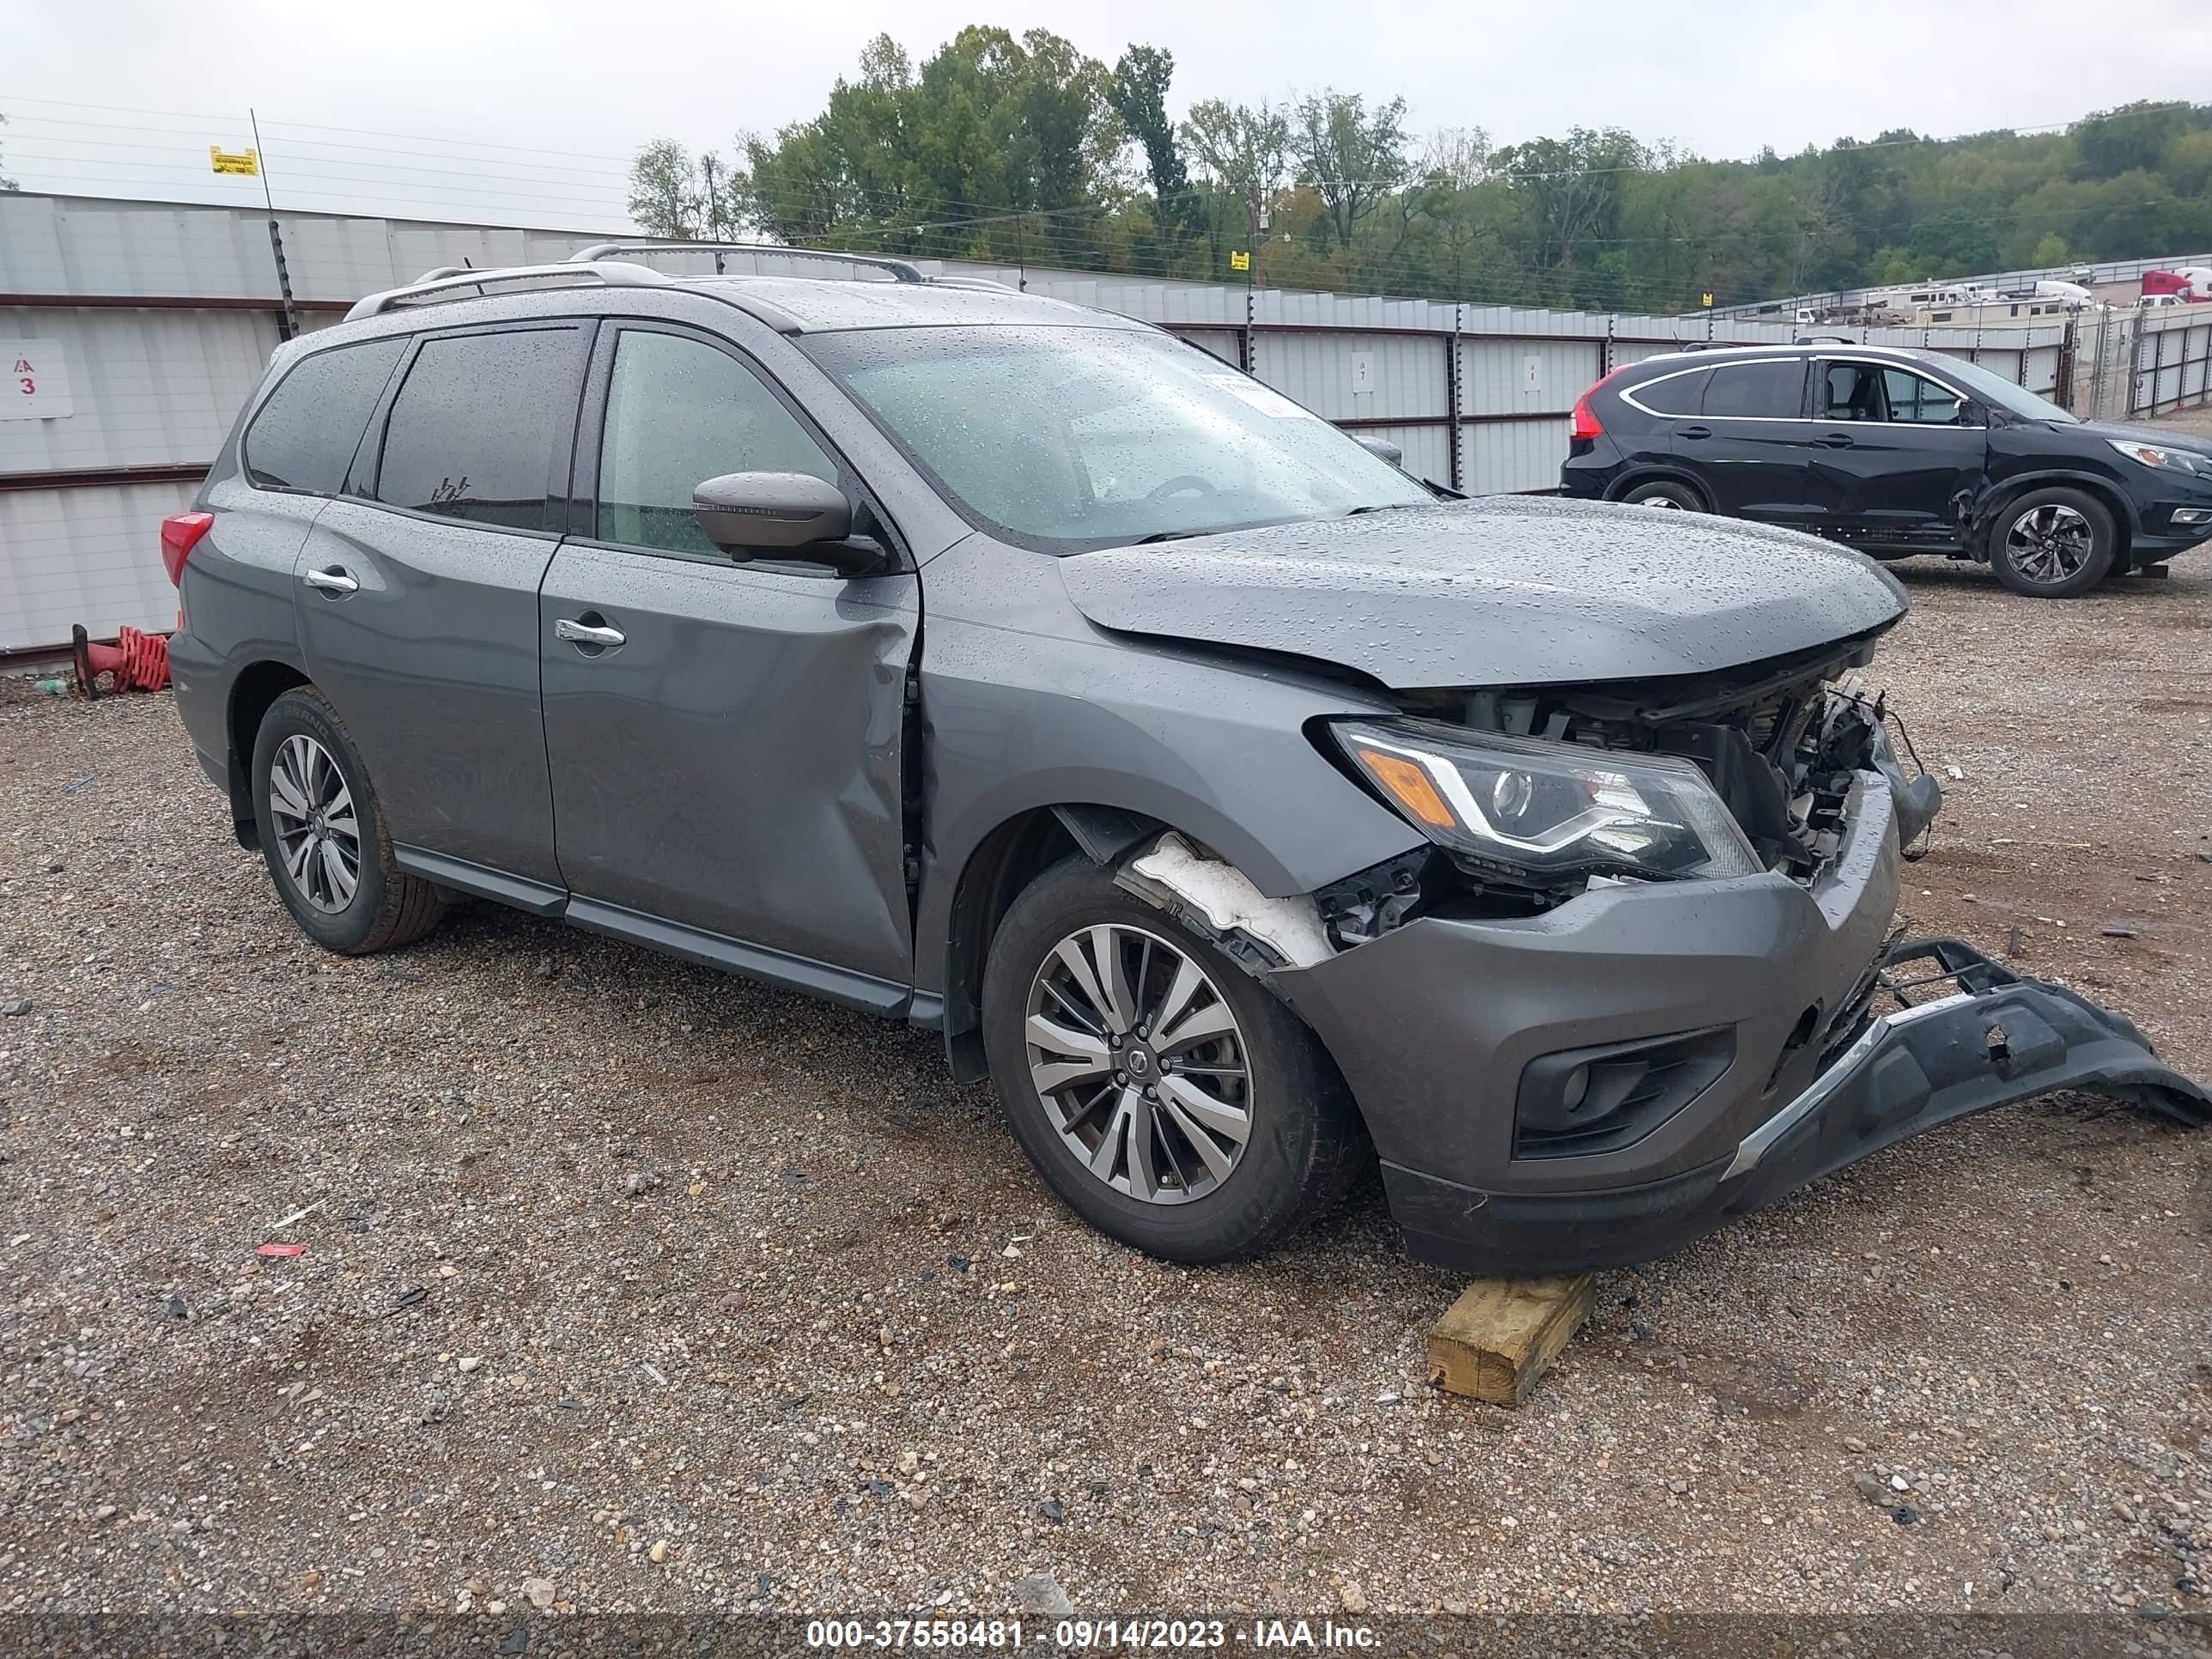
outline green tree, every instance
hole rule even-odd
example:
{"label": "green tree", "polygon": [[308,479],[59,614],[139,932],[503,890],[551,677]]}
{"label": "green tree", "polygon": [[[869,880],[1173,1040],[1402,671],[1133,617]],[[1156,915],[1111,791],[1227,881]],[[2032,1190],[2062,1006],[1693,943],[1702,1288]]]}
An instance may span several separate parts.
{"label": "green tree", "polygon": [[1211,98],[1194,104],[1180,129],[1184,143],[1210,182],[1230,196],[1241,206],[1243,246],[1254,251],[1268,223],[1271,204],[1285,181],[1289,151],[1289,128],[1285,113],[1266,104],[1248,107]]}
{"label": "green tree", "polygon": [[1070,262],[1103,258],[1099,221],[1121,193],[1116,167],[1126,134],[1108,99],[1110,72],[1051,32],[1034,29],[1018,38],[1003,29],[969,27],[915,70],[897,44],[880,35],[863,52],[858,79],[837,81],[823,114],[779,131],[772,139],[748,138],[738,190],[749,217],[780,239],[993,258],[1048,257]]}
{"label": "green tree", "polygon": [[1179,144],[1176,125],[1166,112],[1166,98],[1175,67],[1171,53],[1151,46],[1132,44],[1115,64],[1106,95],[1127,132],[1143,150],[1152,192],[1153,215],[1162,263],[1172,268],[1187,238],[1204,225],[1203,208],[1192,189]]}
{"label": "green tree", "polygon": [[1607,241],[1615,234],[1629,176],[1650,166],[1651,155],[1631,134],[1621,129],[1591,130],[1577,126],[1563,139],[1540,138],[1499,152],[1500,168],[1526,216],[1534,264],[1545,268],[1565,267],[1587,244]]}
{"label": "green tree", "polygon": [[647,144],[634,158],[630,167],[629,211],[639,228],[652,235],[687,240],[734,240],[738,230],[738,204],[731,184],[732,166],[709,151],[695,157],[677,141],[663,139]]}
{"label": "green tree", "polygon": [[917,64],[888,36],[873,40],[816,116],[765,137],[744,137],[735,171],[667,142],[641,153],[635,182],[640,222],[659,230],[720,235],[739,222],[769,238],[812,245],[1231,278],[1231,252],[1249,249],[1254,282],[1481,301],[1680,311],[1711,291],[1722,304],[2035,264],[2168,255],[2212,246],[2212,106],[2145,103],[2100,112],[2060,133],[1997,131],[1941,141],[1902,128],[1743,161],[1706,160],[1616,129],[1572,129],[1498,150],[1478,128],[1449,128],[1421,140],[1407,129],[1403,101],[1328,89],[1279,107],[1197,98],[1179,125],[1168,123],[1175,64],[1167,52],[1133,42],[1110,70],[1053,33],[968,27]]}
{"label": "green tree", "polygon": [[2142,101],[2100,113],[2075,125],[2071,133],[2077,158],[2075,176],[2089,179],[2110,179],[2129,172],[2156,170],[2162,164],[2168,147],[2182,135],[2187,125],[2188,106],[2183,104]]}
{"label": "green tree", "polygon": [[1362,94],[1326,90],[1297,100],[1288,128],[1288,147],[1297,164],[1299,182],[1312,185],[1322,199],[1336,245],[1347,249],[1353,247],[1357,227],[1408,174],[1406,100],[1396,97],[1369,112]]}

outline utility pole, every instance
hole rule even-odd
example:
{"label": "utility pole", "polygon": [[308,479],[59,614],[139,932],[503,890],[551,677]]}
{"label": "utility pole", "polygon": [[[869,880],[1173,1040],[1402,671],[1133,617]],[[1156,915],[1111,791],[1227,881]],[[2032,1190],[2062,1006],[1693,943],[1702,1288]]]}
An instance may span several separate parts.
{"label": "utility pole", "polygon": [[256,167],[264,185],[268,227],[281,301],[279,321],[280,340],[288,342],[296,337],[299,331],[279,225],[276,216],[265,152],[258,127],[258,112],[249,106],[249,120],[253,135]]}

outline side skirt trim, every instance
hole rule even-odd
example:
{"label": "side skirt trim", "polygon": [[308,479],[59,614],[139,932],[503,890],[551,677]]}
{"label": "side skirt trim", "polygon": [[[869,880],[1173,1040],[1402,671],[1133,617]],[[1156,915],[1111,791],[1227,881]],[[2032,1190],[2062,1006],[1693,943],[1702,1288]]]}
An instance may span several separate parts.
{"label": "side skirt trim", "polygon": [[569,902],[566,890],[423,848],[395,843],[392,849],[395,861],[404,872],[442,886],[495,901],[540,916],[560,916]]}
{"label": "side skirt trim", "polygon": [[911,988],[757,945],[738,941],[595,900],[571,896],[566,902],[565,920],[583,929],[634,942],[714,968],[811,994],[843,1006],[885,1017],[905,1016],[915,997]]}

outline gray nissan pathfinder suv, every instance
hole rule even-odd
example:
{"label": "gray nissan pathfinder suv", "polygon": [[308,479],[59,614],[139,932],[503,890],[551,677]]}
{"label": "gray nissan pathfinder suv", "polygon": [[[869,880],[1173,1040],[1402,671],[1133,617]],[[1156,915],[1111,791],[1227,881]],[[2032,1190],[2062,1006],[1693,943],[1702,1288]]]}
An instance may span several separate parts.
{"label": "gray nissan pathfinder suv", "polygon": [[2209,1105],[2123,1018],[1949,941],[1890,939],[1901,850],[1929,830],[1936,789],[1900,767],[1860,671],[1906,606],[1899,585],[1860,554],[1772,528],[1553,500],[1449,500],[1235,368],[1125,317],[850,258],[838,278],[668,276],[602,248],[561,266],[433,274],[280,349],[191,512],[162,529],[183,614],[169,652],[185,726],[301,928],[337,952],[405,944],[471,894],[942,1032],[957,1079],[993,1078],[1015,1135],[1065,1201],[1115,1238],[1176,1261],[1214,1261],[1265,1249],[1334,1200],[1373,1152],[1413,1254],[1498,1273],[1645,1260],[1904,1136],[1965,1113],[2059,1087],[2094,1087],[2196,1124]]}

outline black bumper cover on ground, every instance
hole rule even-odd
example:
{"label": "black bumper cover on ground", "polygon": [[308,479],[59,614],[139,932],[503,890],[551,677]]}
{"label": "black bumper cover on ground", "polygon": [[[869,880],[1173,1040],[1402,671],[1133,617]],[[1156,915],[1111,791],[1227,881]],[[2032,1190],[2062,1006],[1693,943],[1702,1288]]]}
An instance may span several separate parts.
{"label": "black bumper cover on ground", "polygon": [[2151,1046],[2131,1023],[2062,987],[2017,975],[1959,940],[1900,942],[1887,951],[1881,966],[1893,1011],[1880,1016],[1799,1094],[1747,1136],[1731,1155],[1658,1182],[1627,1188],[1541,1195],[1491,1194],[1384,1164],[1391,1206],[1414,1256],[1434,1264],[1494,1274],[1549,1273],[1627,1265],[1655,1259],[1892,1144],[1960,1116],[2056,1090],[2079,1089],[2114,1096],[2194,1127],[2212,1120],[2212,1094],[2157,1061]]}

